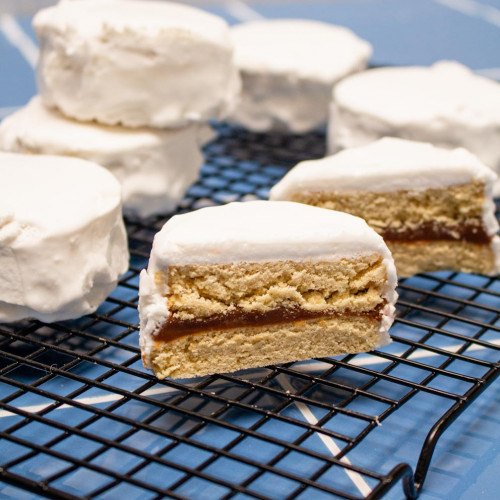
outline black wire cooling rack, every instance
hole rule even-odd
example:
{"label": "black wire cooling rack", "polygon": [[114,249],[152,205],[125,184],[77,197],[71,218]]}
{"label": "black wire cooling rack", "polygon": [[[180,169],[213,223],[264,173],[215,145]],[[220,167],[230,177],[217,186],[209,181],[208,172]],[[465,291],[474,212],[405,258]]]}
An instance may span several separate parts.
{"label": "black wire cooling rack", "polygon": [[[0,482],[10,487],[14,498],[21,490],[53,498],[288,498],[380,498],[401,481],[406,497],[415,498],[424,482],[436,443],[445,430],[499,374],[500,324],[499,317],[500,279],[446,272],[419,276],[400,282],[397,320],[392,330],[393,344],[373,353],[295,363],[187,381],[159,381],[142,367],[138,342],[138,273],[146,266],[153,237],[167,219],[158,217],[146,220],[128,220],[132,265],[117,289],[96,313],[76,321],[49,324],[33,321],[0,326]],[[179,212],[231,201],[266,198],[270,187],[296,162],[324,155],[324,135],[313,134],[302,137],[261,136],[221,126],[218,139],[206,148],[206,161],[200,181],[190,189]],[[410,465],[398,461],[397,443],[410,442],[414,455]]]}

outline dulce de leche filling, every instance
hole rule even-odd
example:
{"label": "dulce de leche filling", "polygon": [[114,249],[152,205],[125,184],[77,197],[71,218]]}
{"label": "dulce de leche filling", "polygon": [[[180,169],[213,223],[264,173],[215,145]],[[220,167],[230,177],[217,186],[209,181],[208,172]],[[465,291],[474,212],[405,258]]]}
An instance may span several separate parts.
{"label": "dulce de leche filling", "polygon": [[331,310],[315,311],[306,310],[300,307],[281,307],[265,312],[258,312],[246,311],[240,308],[232,310],[223,314],[215,314],[208,317],[189,320],[180,320],[170,313],[170,317],[154,335],[154,339],[158,341],[169,342],[188,335],[202,333],[212,330],[226,330],[236,328],[255,327],[280,324],[292,322],[323,318],[339,318],[362,317],[378,321],[382,320],[382,312],[385,302],[371,310],[363,312],[345,311],[340,312]]}
{"label": "dulce de leche filling", "polygon": [[422,222],[417,227],[397,229],[387,228],[381,231],[381,235],[385,240],[390,241],[410,242],[426,240],[428,241],[445,240],[465,241],[477,244],[489,244],[492,238],[486,232],[482,224],[469,223],[457,224],[452,226],[431,222]]}

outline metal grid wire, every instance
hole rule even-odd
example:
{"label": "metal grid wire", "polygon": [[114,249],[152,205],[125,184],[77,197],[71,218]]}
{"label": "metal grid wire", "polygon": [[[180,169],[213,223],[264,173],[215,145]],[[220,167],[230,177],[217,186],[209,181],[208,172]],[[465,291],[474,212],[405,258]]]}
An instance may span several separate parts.
{"label": "metal grid wire", "polygon": [[[394,342],[388,347],[373,353],[295,363],[187,381],[159,381],[142,367],[138,342],[138,273],[146,266],[153,236],[167,219],[158,217],[145,220],[128,220],[132,265],[118,287],[96,313],[78,320],[47,325],[34,320],[0,327],[0,480],[18,493],[20,489],[55,498],[194,498],[380,498],[401,479],[406,497],[415,497],[423,484],[437,440],[445,429],[499,374],[500,280],[448,272],[419,276],[400,282],[397,320],[391,332]],[[206,161],[200,181],[190,189],[179,212],[230,201],[266,198],[270,187],[297,161],[324,155],[324,136],[316,133],[302,137],[262,136],[220,126],[218,139],[206,148]],[[412,467],[400,463],[387,441],[389,434],[403,441],[416,434]],[[405,410],[414,414],[423,411],[419,425],[418,414],[412,429],[402,427]],[[379,453],[368,459],[367,446]]]}

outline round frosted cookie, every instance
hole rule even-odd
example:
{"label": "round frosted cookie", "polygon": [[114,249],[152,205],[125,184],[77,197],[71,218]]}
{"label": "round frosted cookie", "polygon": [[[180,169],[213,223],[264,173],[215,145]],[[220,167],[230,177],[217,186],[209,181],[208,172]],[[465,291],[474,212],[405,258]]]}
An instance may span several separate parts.
{"label": "round frosted cookie", "polygon": [[197,179],[203,160],[200,145],[209,131],[209,126],[194,124],[178,129],[161,130],[150,128],[133,129],[122,127],[97,125],[99,124],[79,122],[66,118],[58,112],[45,107],[39,97],[35,97],[25,107],[0,122],[0,150],[15,152],[75,156],[95,162],[111,171],[122,184],[122,198],[125,213],[143,216],[172,211],[182,199],[188,187]]}
{"label": "round frosted cookie", "polygon": [[155,237],[148,269],[141,272],[139,309],[141,322],[140,339],[143,361],[159,377],[189,377],[312,358],[367,351],[389,342],[388,330],[394,318],[396,276],[393,259],[382,238],[361,219],[347,214],[290,202],[252,201],[202,209],[171,218]]}
{"label": "round frosted cookie", "polygon": [[48,322],[76,318],[94,311],[115,287],[119,276],[128,269],[127,239],[121,213],[120,185],[110,173],[94,163],[74,158],[0,153],[0,265],[0,322],[8,322],[28,318],[34,318]]}
{"label": "round frosted cookie", "polygon": [[64,2],[41,11],[35,16],[33,24],[40,41],[40,60],[38,70],[39,89],[46,105],[59,108],[64,114],[82,121],[94,120],[106,124],[122,124],[127,126],[178,127],[191,122],[223,117],[233,106],[240,87],[239,77],[233,61],[233,52],[227,25],[223,19],[195,8],[168,2],[121,0],[118,5],[115,0],[89,0],[73,2]]}
{"label": "round frosted cookie", "polygon": [[372,51],[371,46],[348,29],[317,21],[280,19],[256,21],[238,25],[231,28],[231,36],[235,46],[235,59],[242,78],[242,99],[231,119],[251,130],[261,132],[273,130],[302,133],[318,128],[326,123],[332,87],[339,80],[352,73],[364,69]]}
{"label": "round frosted cookie", "polygon": [[[358,75],[353,75],[337,85],[334,90],[329,129],[329,151],[333,154],[337,149],[361,146],[384,136],[394,136],[427,142],[443,147],[464,147],[493,169],[500,171],[500,85],[492,80],[475,75],[465,67],[455,62],[439,62],[430,67],[406,67],[373,69]],[[500,195],[500,185],[497,181],[495,193]]]}

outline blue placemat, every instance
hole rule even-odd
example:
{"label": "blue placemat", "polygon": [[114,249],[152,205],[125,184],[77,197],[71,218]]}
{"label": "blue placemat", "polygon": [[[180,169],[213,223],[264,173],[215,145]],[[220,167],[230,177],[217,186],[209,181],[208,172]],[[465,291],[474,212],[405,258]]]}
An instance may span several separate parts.
{"label": "blue placemat", "polygon": [[[231,23],[261,17],[299,17],[317,19],[348,26],[374,45],[373,65],[429,64],[440,59],[455,59],[490,77],[500,78],[500,2],[493,0],[341,0],[331,1],[241,3],[237,1],[207,2],[206,8],[226,18]],[[421,498],[442,500],[496,498],[500,489],[500,392],[495,382],[451,427],[439,441]],[[259,159],[259,150],[252,150],[254,156],[235,159],[235,152],[223,141],[209,146],[203,181],[195,185],[187,196],[186,207],[266,196],[269,183],[278,180],[299,157],[297,153],[272,161]],[[397,462],[415,463],[430,423],[448,408],[439,398],[424,392],[410,405],[399,408],[365,439],[365,446],[354,447],[346,456],[350,462],[386,474]],[[0,118],[26,102],[36,91],[34,72],[36,41],[28,16],[0,15]],[[500,282],[477,276],[454,275],[448,285],[446,273],[436,278],[416,277],[407,281],[403,295],[409,302],[419,299],[416,290],[437,290],[448,297],[477,303],[459,311],[469,322],[447,318],[446,330],[468,336],[477,331],[474,321],[491,324],[499,306]],[[106,410],[119,403],[119,414],[141,421],[154,413],[152,405],[133,399],[124,404],[119,393],[101,388],[85,388],[80,379],[50,378],[42,389],[63,396],[82,391],[75,399],[81,407],[61,406],[49,413],[50,419],[74,426],[90,417],[84,406]],[[14,459],[26,452],[21,440],[42,445],[63,431],[35,420],[18,431],[19,444],[0,442],[0,459]],[[74,495],[85,495],[84,484],[90,493],[110,479],[94,471],[76,469],[51,485]],[[129,363],[134,370],[144,371],[135,351],[122,348],[125,343],[137,349],[137,333],[132,331],[120,338],[120,346],[108,345],[95,355],[108,363]],[[37,481],[69,465],[63,461],[39,455],[21,462],[12,472]],[[340,484],[354,495],[367,494],[373,486],[368,478],[340,469],[318,479],[323,485]],[[136,473],[137,481],[154,482],[160,488],[168,488],[183,476],[177,469],[153,462]],[[431,295],[425,302],[430,309],[413,311],[411,320],[435,329],[442,318],[431,311],[453,311],[457,303]],[[228,493],[226,488],[195,477],[183,483],[176,493],[192,498],[219,498]],[[298,487],[294,482],[268,473],[254,483],[255,491],[273,498],[284,498]],[[234,451],[263,463],[279,454],[279,446],[246,437]],[[123,451],[112,450],[95,458],[95,465],[109,467],[119,474],[132,469],[140,459]],[[253,474],[252,467],[227,458],[214,461],[207,470],[214,477],[227,477],[228,471],[241,482]],[[206,460],[206,453],[187,444],[168,451],[165,457],[190,469]],[[53,448],[63,454],[70,451],[84,458],[98,448],[96,442],[74,434]],[[278,465],[291,473],[314,474],[320,466],[315,458],[289,454]],[[287,417],[312,424],[325,417],[325,408],[295,403],[284,412]],[[193,438],[217,450],[234,437],[230,430],[207,426]],[[87,430],[111,440],[127,431],[130,421],[119,424],[101,418]],[[292,442],[302,429],[272,419],[259,432]],[[132,433],[125,444],[149,452],[165,445],[165,439],[143,432]],[[314,432],[303,445],[314,452],[336,454],[342,443]],[[40,394],[28,393],[11,403],[27,412],[44,411],[53,400]],[[149,498],[141,487],[123,483],[97,497],[101,498]],[[326,422],[325,429],[342,429],[345,435],[357,435],[360,423],[338,415]],[[353,387],[362,387],[366,373],[340,369],[331,378]],[[384,402],[377,404],[370,398],[358,398],[352,408],[364,415],[378,415],[384,413]],[[150,387],[140,394],[166,401],[177,399],[182,391],[160,385]],[[107,371],[103,364],[88,362],[77,364],[75,372],[93,381]],[[130,391],[139,390],[141,378],[118,372],[109,384]],[[284,372],[272,380],[278,390],[294,392],[301,389],[298,378]],[[310,399],[338,402],[345,396],[337,388],[318,386]],[[162,427],[181,435],[196,425],[190,419],[169,417]],[[95,324],[93,333],[109,339],[123,333],[122,323]],[[137,276],[132,274],[126,286],[119,287],[111,299],[127,301],[136,294]],[[357,356],[352,363],[381,372],[389,361],[371,356]],[[37,498],[34,494],[0,482],[0,498]],[[414,352],[410,358],[434,367],[441,359],[440,355],[424,350]],[[382,381],[372,390],[377,394],[398,398],[401,387]],[[397,375],[405,380],[419,380],[423,373],[406,363],[397,369]],[[191,396],[185,403],[202,415],[213,410],[210,403]],[[219,382],[212,387],[213,393],[236,397],[243,389]],[[248,428],[255,422],[255,415],[242,411],[226,418]],[[320,363],[302,363],[293,368],[300,372],[322,374],[326,367]],[[0,430],[9,428],[21,418],[0,408]],[[408,338],[421,334],[404,323],[397,323],[391,333]],[[138,323],[135,308],[126,307],[115,315],[123,322]],[[16,373],[15,378],[25,383],[39,379],[40,373],[34,368]],[[460,392],[462,381],[438,380],[434,384],[442,390]],[[265,392],[250,403],[263,408],[273,408],[276,402]],[[321,155],[321,140],[313,139],[304,148],[312,157]],[[433,336],[434,347],[449,349],[455,347],[448,337]],[[479,358],[491,352],[474,344],[467,352]],[[480,337],[499,344],[500,334],[495,328]],[[405,347],[396,341],[383,352],[399,355]],[[0,382],[0,399],[14,392],[14,387]],[[385,498],[401,499],[402,495],[399,483]],[[321,498],[318,492],[305,489],[300,498]],[[106,314],[114,304],[104,304],[99,312]],[[139,269],[147,260],[136,257],[135,266]],[[263,375],[258,370],[248,375],[251,380]],[[480,378],[480,368],[468,375]]]}

